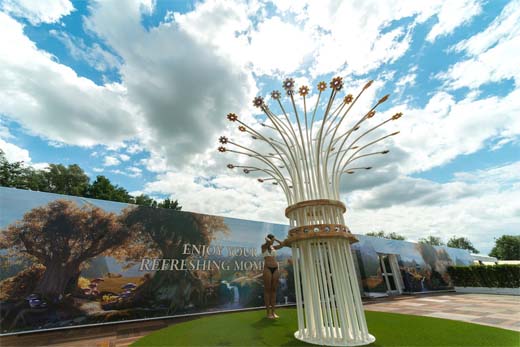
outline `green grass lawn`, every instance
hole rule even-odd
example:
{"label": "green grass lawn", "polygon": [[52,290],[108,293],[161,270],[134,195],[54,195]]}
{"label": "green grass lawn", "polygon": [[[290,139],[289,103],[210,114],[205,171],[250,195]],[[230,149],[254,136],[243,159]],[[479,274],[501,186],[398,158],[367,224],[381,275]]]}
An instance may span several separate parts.
{"label": "green grass lawn", "polygon": [[[273,321],[264,318],[264,311],[252,311],[215,315],[173,325],[169,327],[155,332],[135,342],[132,346],[136,347],[141,346],[151,347],[158,346],[311,346],[294,338],[293,334],[297,327],[296,309],[279,309],[280,319]],[[479,346],[485,347],[502,346],[520,347],[520,333],[503,329],[449,320],[435,318],[367,311],[366,315],[370,333],[376,337],[376,341],[369,346]]]}

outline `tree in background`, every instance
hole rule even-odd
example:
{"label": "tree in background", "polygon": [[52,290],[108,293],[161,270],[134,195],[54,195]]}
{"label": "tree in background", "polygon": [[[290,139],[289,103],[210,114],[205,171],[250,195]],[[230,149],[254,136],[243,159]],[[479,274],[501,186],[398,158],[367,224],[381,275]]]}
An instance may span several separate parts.
{"label": "tree in background", "polygon": [[76,196],[85,196],[86,193],[89,187],[89,178],[85,173],[82,168],[75,164],[67,166],[60,164],[49,164],[46,170],[40,170],[39,173],[43,178],[46,187],[45,191],[52,193]]}
{"label": "tree in background", "polygon": [[489,254],[489,256],[495,257],[500,260],[520,260],[520,235],[504,235],[499,238],[495,240],[495,245]]}
{"label": "tree in background", "polygon": [[96,179],[88,188],[86,193],[86,197],[97,199],[128,203],[132,202],[132,198],[128,191],[122,187],[117,186],[112,184],[109,179],[101,175],[96,177]]}
{"label": "tree in background", "polygon": [[158,207],[163,208],[176,210],[178,211],[182,209],[182,206],[180,206],[177,200],[173,201],[168,198],[158,204]]}
{"label": "tree in background", "polygon": [[405,237],[394,232],[388,233],[388,234],[381,230],[382,231],[376,232],[370,232],[365,235],[370,236],[383,238],[397,240],[405,240]]}
{"label": "tree in background", "polygon": [[429,235],[428,237],[419,239],[418,242],[422,244],[426,244],[434,246],[441,246],[445,245],[441,238],[435,236]]}
{"label": "tree in background", "polygon": [[177,200],[173,201],[168,198],[162,202],[158,202],[149,196],[142,194],[135,197],[129,194],[125,188],[115,185],[106,177],[101,175],[96,177],[95,181],[91,185],[89,178],[81,167],[76,164],[65,166],[61,164],[49,164],[47,168],[41,170],[37,170],[21,161],[15,162],[9,162],[6,157],[4,152],[0,148],[0,186],[37,191],[77,196],[134,204],[143,206],[164,208],[178,210],[182,209]]}
{"label": "tree in background", "polygon": [[464,249],[468,250],[474,253],[479,253],[479,251],[474,247],[469,239],[464,237],[459,237],[453,236],[448,240],[447,245],[449,247]]}
{"label": "tree in background", "polygon": [[177,200],[171,200],[168,198],[161,202],[158,202],[154,199],[145,194],[141,194],[141,195],[131,198],[130,202],[137,205],[155,208],[161,208],[174,210],[179,211],[182,209]]}
{"label": "tree in background", "polygon": [[19,187],[22,189],[29,189],[27,180],[27,176],[28,170],[25,166],[23,161],[13,162],[9,162],[6,157],[4,151],[0,149],[0,185],[8,187]]}
{"label": "tree in background", "polygon": [[143,194],[140,195],[132,198],[131,202],[137,205],[150,207],[154,207],[152,208],[158,207],[158,203],[152,198],[147,195]]}
{"label": "tree in background", "polygon": [[46,267],[42,278],[36,286],[35,292],[43,295],[48,298],[57,298],[76,289],[81,267],[88,260],[105,252],[118,248],[131,252],[131,244],[125,245],[126,242],[135,239],[131,236],[136,230],[136,226],[123,223],[114,213],[108,213],[101,209],[89,204],[79,207],[74,202],[66,200],[55,200],[43,207],[35,208],[25,214],[21,220],[10,225],[0,233],[0,249],[9,249],[13,257],[27,256]]}

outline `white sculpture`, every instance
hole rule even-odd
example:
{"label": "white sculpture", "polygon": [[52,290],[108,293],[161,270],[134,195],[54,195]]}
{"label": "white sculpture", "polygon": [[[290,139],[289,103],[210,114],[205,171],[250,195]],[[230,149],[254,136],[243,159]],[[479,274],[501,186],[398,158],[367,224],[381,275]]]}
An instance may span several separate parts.
{"label": "white sculpture", "polygon": [[[298,330],[294,334],[296,338],[309,343],[333,346],[352,346],[368,344],[376,340],[368,331],[350,244],[357,241],[346,226],[343,217],[347,207],[340,201],[339,180],[344,173],[351,174],[358,170],[368,170],[372,167],[351,167],[352,162],[364,157],[388,153],[388,150],[367,153],[363,152],[366,148],[400,132],[395,132],[364,144],[360,144],[367,135],[388,122],[399,119],[403,114],[398,113],[365,131],[359,131],[366,120],[373,117],[377,107],[388,99],[388,94],[381,99],[348,130],[341,132],[341,126],[352,107],[373,81],[368,82],[356,97],[349,94],[335,104],[338,92],[343,88],[342,77],[335,77],[330,83],[331,92],[321,119],[316,118],[319,102],[328,86],[325,82],[318,83],[318,97],[312,115],[307,113],[307,98],[310,89],[306,86],[299,87],[298,93],[303,99],[303,115],[298,113],[294,97],[295,91],[294,79],[287,78],[282,84],[289,96],[294,114],[294,120],[289,116],[280,100],[281,92],[273,91],[270,96],[279,105],[281,112],[280,116],[275,115],[264,102],[263,97],[256,97],[252,103],[264,112],[271,124],[262,124],[270,134],[263,134],[239,120],[232,112],[227,117],[230,121],[239,123],[239,130],[268,145],[271,152],[266,154],[239,144],[225,137],[220,137],[219,142],[224,146],[218,148],[220,152],[230,152],[245,155],[261,162],[263,166],[227,165],[229,169],[241,168],[245,173],[260,172],[270,177],[257,179],[261,182],[271,181],[283,189],[289,205],[285,212],[290,221],[291,230],[284,243],[292,248],[297,304]],[[357,138],[354,134],[361,133]]]}

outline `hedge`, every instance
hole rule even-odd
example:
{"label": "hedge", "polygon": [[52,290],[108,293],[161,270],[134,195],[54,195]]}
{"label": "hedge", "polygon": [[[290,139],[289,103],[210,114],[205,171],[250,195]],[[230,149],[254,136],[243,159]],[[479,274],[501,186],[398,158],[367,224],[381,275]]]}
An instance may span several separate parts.
{"label": "hedge", "polygon": [[507,265],[480,265],[464,266],[448,267],[448,272],[455,286],[462,287],[482,287],[505,288],[520,288],[520,265]]}

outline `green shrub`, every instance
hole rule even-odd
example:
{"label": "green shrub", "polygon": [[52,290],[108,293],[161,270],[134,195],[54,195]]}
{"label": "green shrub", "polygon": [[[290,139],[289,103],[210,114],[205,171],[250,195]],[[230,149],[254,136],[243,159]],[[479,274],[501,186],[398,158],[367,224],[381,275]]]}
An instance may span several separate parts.
{"label": "green shrub", "polygon": [[464,266],[448,267],[448,272],[455,286],[464,287],[484,287],[507,288],[520,288],[520,265],[473,265],[471,266]]}

